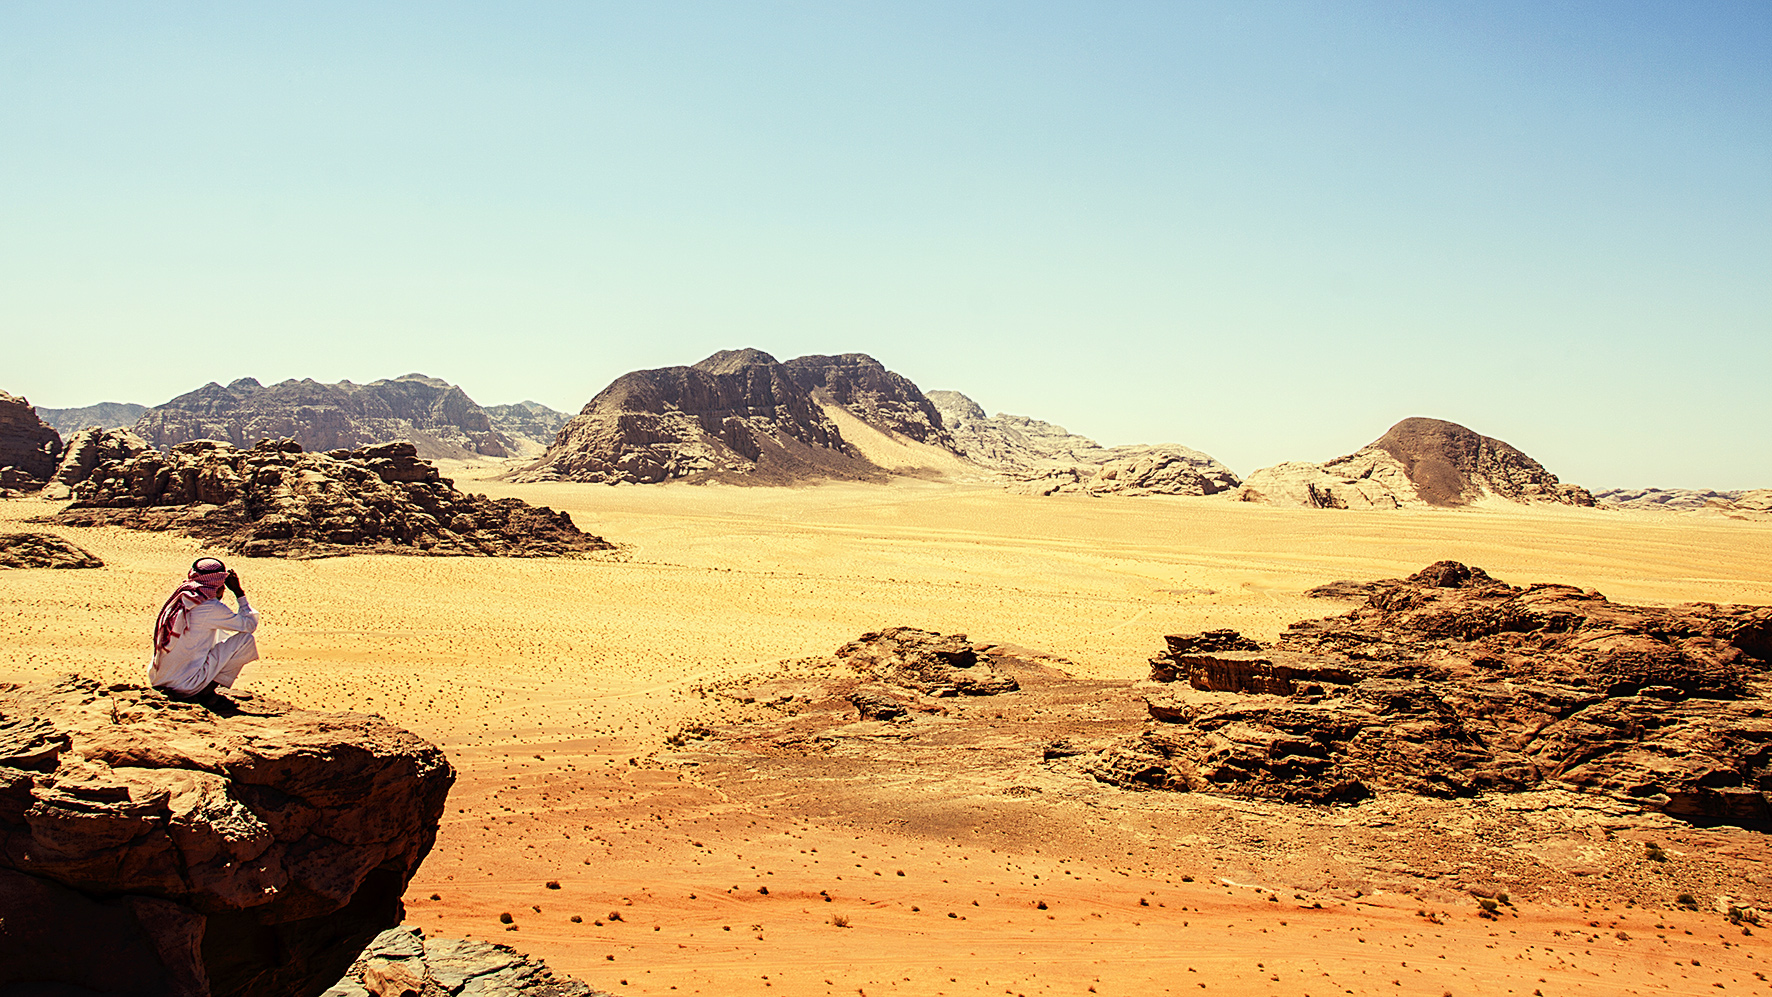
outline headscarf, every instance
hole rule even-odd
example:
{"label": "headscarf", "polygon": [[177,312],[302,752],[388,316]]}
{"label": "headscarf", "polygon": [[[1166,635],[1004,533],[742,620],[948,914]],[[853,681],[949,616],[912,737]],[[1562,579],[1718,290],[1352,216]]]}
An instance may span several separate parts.
{"label": "headscarf", "polygon": [[203,558],[194,562],[185,580],[169,596],[157,618],[154,646],[157,653],[167,651],[175,638],[184,632],[187,617],[191,609],[207,601],[218,599],[225,584],[228,572],[222,562],[213,558]]}

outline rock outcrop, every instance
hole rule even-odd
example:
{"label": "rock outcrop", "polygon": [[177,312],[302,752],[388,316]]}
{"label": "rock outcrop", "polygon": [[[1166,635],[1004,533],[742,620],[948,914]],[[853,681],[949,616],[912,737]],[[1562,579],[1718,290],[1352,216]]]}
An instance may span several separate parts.
{"label": "rock outcrop", "polygon": [[52,519],[66,526],[118,525],[147,530],[172,530],[247,556],[317,557],[364,553],[537,557],[570,556],[612,547],[605,540],[580,532],[568,515],[511,498],[496,499],[460,492],[406,442],[319,454],[308,453],[292,440],[266,441],[245,451],[220,442],[201,440],[101,464],[75,490],[76,500]]}
{"label": "rock outcrop", "polygon": [[62,449],[61,439],[54,429],[43,422],[26,399],[0,391],[0,488],[24,491],[37,489],[53,474]]}
{"label": "rock outcrop", "polygon": [[954,451],[954,442],[935,406],[912,381],[884,367],[880,362],[864,354],[850,353],[833,356],[811,355],[791,359],[784,364],[793,380],[820,401],[827,400],[842,407],[865,423],[884,432]]}
{"label": "rock outcrop", "polygon": [[1031,418],[1001,413],[987,417],[983,409],[965,395],[951,391],[935,391],[928,394],[949,430],[956,450],[970,461],[1006,474],[1013,480],[1009,490],[1021,494],[1046,495],[1069,493],[1097,495],[1212,495],[1235,488],[1241,483],[1233,472],[1207,454],[1176,444],[1134,445],[1109,448],[1050,423]]}
{"label": "rock outcrop", "polygon": [[1492,497],[1518,502],[1547,502],[1592,507],[1594,499],[1586,489],[1563,483],[1539,463],[1512,446],[1447,421],[1413,417],[1398,423],[1374,442],[1352,454],[1321,464],[1289,462],[1254,471],[1243,483],[1238,497],[1245,501],[1316,508],[1392,508],[1416,506],[1462,507]]}
{"label": "rock outcrop", "polygon": [[1601,508],[1679,512],[1702,512],[1738,518],[1758,519],[1772,513],[1772,488],[1728,491],[1647,488],[1643,489],[1613,489],[1594,493],[1595,504]]}
{"label": "rock outcrop", "polygon": [[154,691],[67,677],[51,684],[0,687],[0,984],[6,993],[171,995],[183,997],[310,997],[340,978],[368,942],[402,918],[401,894],[432,845],[454,774],[440,749],[371,715],[311,712],[241,693],[208,707],[171,701]]}
{"label": "rock outcrop", "polygon": [[[656,483],[677,480],[778,484],[821,479],[881,480],[886,474],[847,442],[807,385],[841,381],[827,373],[829,365],[810,364],[798,372],[760,350],[720,351],[695,365],[636,371],[621,376],[596,396],[565,426],[542,460],[514,477],[521,481],[564,480],[610,483]],[[887,412],[905,415],[892,398],[875,389],[856,385],[844,389]]]}
{"label": "rock outcrop", "polygon": [[1764,826],[1772,821],[1772,686],[1772,608],[1690,604],[1661,609],[1613,604],[1597,593],[1563,585],[1510,586],[1457,562],[1440,562],[1408,578],[1364,584],[1340,583],[1321,594],[1341,598],[1366,593],[1364,603],[1342,616],[1296,623],[1272,648],[1229,633],[1170,637],[1168,651],[1155,661],[1146,703],[1156,724],[1095,758],[1090,769],[1098,779],[1127,787],[1190,790],[1308,802],[1347,801],[1385,790],[1443,796],[1553,788],[1599,793],[1682,818]]}
{"label": "rock outcrop", "polygon": [[0,568],[38,568],[67,569],[103,567],[103,561],[77,545],[53,534],[12,532],[0,534]]}
{"label": "rock outcrop", "polygon": [[144,412],[133,429],[153,446],[163,450],[194,440],[213,439],[245,448],[263,439],[291,438],[309,450],[350,449],[401,440],[411,441],[426,458],[506,457],[515,451],[513,442],[494,429],[486,413],[457,386],[417,373],[360,385],[347,381],[327,385],[310,379],[284,381],[267,387],[248,377],[223,386],[214,382]]}
{"label": "rock outcrop", "polygon": [[513,404],[485,406],[484,410],[494,430],[511,439],[516,445],[520,455],[539,455],[554,443],[560,431],[569,420],[570,416],[533,401],[526,400]]}
{"label": "rock outcrop", "polygon": [[377,936],[340,981],[321,997],[507,997],[610,997],[605,993],[571,978],[556,977],[543,962],[524,955],[507,946],[469,939],[430,939],[417,927],[391,928]]}
{"label": "rock outcrop", "polygon": [[965,634],[944,634],[908,627],[895,627],[868,633],[836,650],[836,659],[870,680],[936,697],[993,695],[1017,690],[1017,680],[983,660]]}
{"label": "rock outcrop", "polygon": [[143,454],[152,448],[131,430],[92,426],[77,431],[67,438],[60,461],[51,476],[45,492],[46,497],[60,500],[71,496],[71,488],[89,479],[97,468],[106,464],[122,462]]}
{"label": "rock outcrop", "polygon": [[135,403],[101,402],[93,405],[73,408],[50,408],[38,406],[36,410],[39,416],[65,439],[80,430],[95,426],[104,429],[128,428],[133,426],[146,410],[147,406]]}

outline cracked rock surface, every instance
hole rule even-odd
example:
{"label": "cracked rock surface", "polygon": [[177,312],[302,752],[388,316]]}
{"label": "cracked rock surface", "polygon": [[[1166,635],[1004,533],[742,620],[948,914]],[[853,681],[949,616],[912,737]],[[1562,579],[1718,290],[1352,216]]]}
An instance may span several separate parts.
{"label": "cracked rock surface", "polygon": [[377,936],[340,981],[325,992],[324,997],[544,997],[610,997],[606,994],[570,977],[556,977],[542,961],[528,957],[507,946],[471,939],[430,939],[417,927],[391,928]]}
{"label": "cracked rock surface", "polygon": [[308,711],[246,694],[217,697],[207,705],[175,702],[154,691],[69,677],[34,686],[0,685],[0,991],[39,984],[32,992],[275,997],[316,994],[338,978],[375,934],[400,921],[404,887],[431,848],[454,773],[439,748],[374,716]]}

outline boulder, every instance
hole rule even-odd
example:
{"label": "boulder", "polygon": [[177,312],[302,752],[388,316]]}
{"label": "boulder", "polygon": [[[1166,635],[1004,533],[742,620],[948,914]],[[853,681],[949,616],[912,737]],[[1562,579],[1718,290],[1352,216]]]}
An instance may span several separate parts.
{"label": "boulder", "polygon": [[865,676],[879,682],[910,689],[935,697],[991,695],[1018,690],[1017,680],[984,661],[964,634],[944,634],[908,627],[895,627],[868,633],[838,649],[835,658]]}
{"label": "boulder", "polygon": [[570,556],[612,548],[606,541],[579,531],[567,513],[532,506],[515,498],[495,499],[460,492],[406,441],[322,454],[307,453],[292,440],[264,441],[246,451],[222,442],[203,440],[100,464],[75,490],[76,500],[51,520],[64,525],[109,525],[180,532],[246,556],[320,557],[364,553],[537,557]]}
{"label": "boulder", "polygon": [[242,693],[221,697],[208,706],[175,702],[154,691],[68,676],[48,684],[0,689],[0,992],[265,997],[310,997],[340,978],[369,941],[402,919],[401,894],[432,845],[454,774],[440,749],[371,715],[312,712]]}
{"label": "boulder", "polygon": [[[1444,795],[1554,788],[1600,793],[1682,818],[1768,826],[1772,813],[1772,699],[1760,679],[1772,660],[1772,608],[1702,604],[1644,608],[1613,603],[1595,592],[1562,585],[1510,586],[1477,568],[1445,560],[1406,578],[1363,583],[1364,602],[1341,616],[1297,622],[1271,647],[1228,631],[1171,636],[1143,691],[1153,725],[1090,760],[1096,778],[1131,788],[1179,789],[1317,802],[1344,800],[1382,790]],[[1337,583],[1340,598],[1356,594],[1354,583]]]}
{"label": "boulder", "polygon": [[52,533],[0,533],[0,568],[45,568],[62,569],[103,567],[103,561],[94,555],[73,543]]}
{"label": "boulder", "polygon": [[62,448],[62,440],[55,430],[43,422],[27,399],[0,391],[0,488],[27,491],[39,488],[54,473]]}
{"label": "boulder", "polygon": [[1536,461],[1510,445],[1447,421],[1417,417],[1400,421],[1378,439],[1354,453],[1322,464],[1289,462],[1257,470],[1244,481],[1237,497],[1244,501],[1315,508],[1356,509],[1426,506],[1451,507],[1468,505],[1491,497],[1516,502],[1545,502],[1592,507],[1594,498],[1586,489],[1565,484]]}
{"label": "boulder", "polygon": [[144,412],[133,427],[137,433],[155,447],[163,450],[196,440],[221,440],[242,448],[262,439],[289,438],[311,451],[360,448],[396,441],[409,441],[427,458],[471,459],[478,456],[503,457],[512,455],[516,444],[493,428],[486,412],[454,384],[416,373],[361,385],[348,381],[326,384],[309,379],[285,381],[265,387],[253,378],[241,378],[225,386],[213,382]]}
{"label": "boulder", "polygon": [[568,977],[556,977],[542,961],[530,958],[509,947],[471,939],[428,939],[420,927],[390,928],[376,937],[339,982],[325,992],[322,997],[545,997],[607,997],[611,995]]}

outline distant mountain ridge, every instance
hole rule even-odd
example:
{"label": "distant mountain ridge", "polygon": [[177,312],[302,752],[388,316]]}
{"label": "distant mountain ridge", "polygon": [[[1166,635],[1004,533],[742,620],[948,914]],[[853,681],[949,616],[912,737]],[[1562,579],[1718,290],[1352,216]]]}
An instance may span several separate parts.
{"label": "distant mountain ridge", "polygon": [[1594,506],[1594,498],[1586,489],[1565,483],[1532,458],[1511,445],[1443,420],[1412,416],[1396,424],[1376,440],[1352,454],[1323,463],[1289,462],[1251,472],[1238,495],[1243,501],[1322,508],[1397,508],[1413,506],[1455,507],[1469,505],[1493,497],[1521,503],[1546,502],[1581,506]]}
{"label": "distant mountain ridge", "polygon": [[415,373],[360,385],[347,380],[327,385],[312,379],[290,380],[267,386],[252,378],[241,378],[225,386],[213,382],[145,411],[134,425],[135,432],[158,450],[196,439],[218,439],[246,449],[262,439],[292,438],[308,451],[349,449],[403,439],[411,440],[425,459],[512,456],[517,443],[494,428],[486,412],[460,388],[440,379]]}
{"label": "distant mountain ridge", "polygon": [[35,407],[39,417],[58,432],[64,439],[81,430],[93,426],[103,429],[131,428],[146,410],[147,406],[135,403],[113,402],[102,402],[93,405],[73,408],[49,408],[41,406]]}
{"label": "distant mountain ridge", "polygon": [[516,403],[482,406],[494,430],[509,437],[523,449],[538,455],[552,445],[559,432],[570,419],[569,415],[531,400]]}

